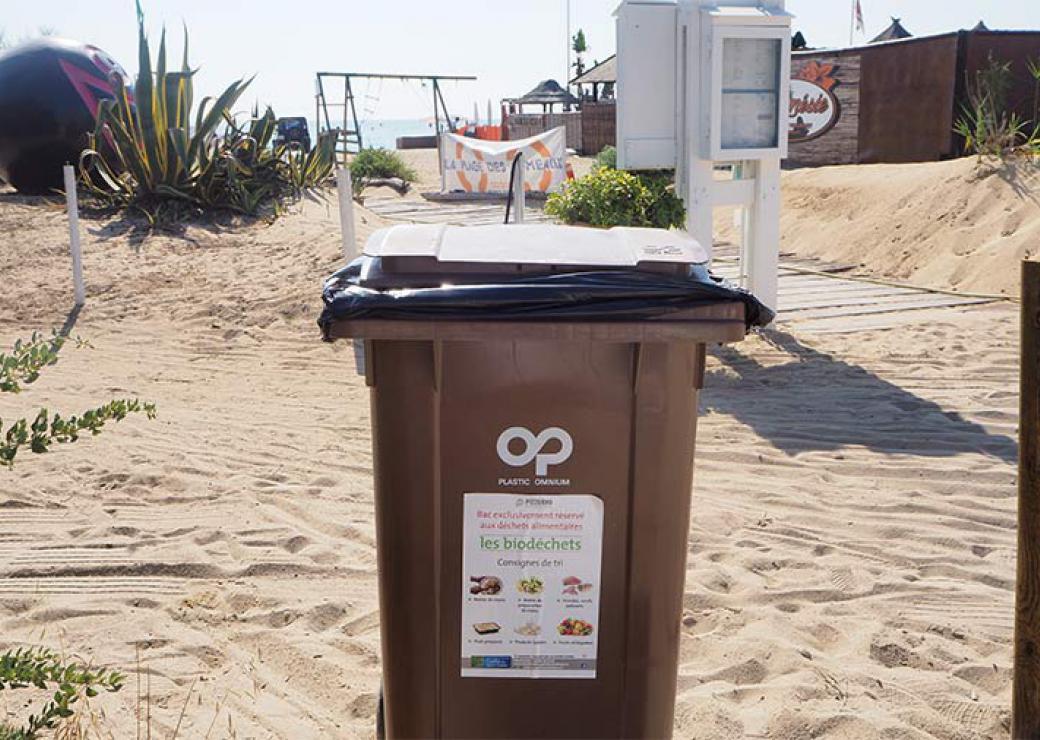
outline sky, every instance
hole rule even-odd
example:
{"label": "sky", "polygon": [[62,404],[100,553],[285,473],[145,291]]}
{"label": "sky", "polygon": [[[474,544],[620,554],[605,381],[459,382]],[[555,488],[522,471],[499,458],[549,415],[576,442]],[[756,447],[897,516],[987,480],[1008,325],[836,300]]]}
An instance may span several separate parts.
{"label": "sky", "polygon": [[[314,116],[314,75],[317,70],[411,74],[476,75],[477,82],[445,83],[443,92],[452,115],[471,116],[476,102],[483,118],[490,99],[496,111],[500,98],[520,96],[546,77],[562,81],[566,71],[567,0],[476,0],[467,4],[440,0],[278,0],[141,0],[150,39],[157,45],[160,30],[166,26],[174,59],[179,61],[183,24],[189,29],[191,66],[197,67],[196,96],[217,94],[234,79],[257,74],[241,105],[272,104],[277,114]],[[9,42],[37,35],[41,28],[103,48],[135,76],[137,45],[133,0],[0,0],[0,30]],[[855,35],[859,44],[881,31],[896,15],[915,36],[973,27],[981,18],[992,29],[1040,29],[1040,0],[861,0],[867,33]],[[432,115],[432,92],[418,83],[387,81],[359,85],[359,115],[363,118],[423,118]],[[802,31],[811,46],[840,46],[848,44],[851,0],[788,0],[787,9],[795,15],[793,29]],[[571,32],[583,28],[589,47],[587,63],[607,58],[615,49],[613,13],[619,0],[570,0]]]}

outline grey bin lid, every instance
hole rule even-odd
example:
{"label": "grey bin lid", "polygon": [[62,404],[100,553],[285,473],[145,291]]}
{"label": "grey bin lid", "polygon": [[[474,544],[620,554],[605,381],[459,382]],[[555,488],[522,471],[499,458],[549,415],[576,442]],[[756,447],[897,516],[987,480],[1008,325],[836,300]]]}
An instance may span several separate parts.
{"label": "grey bin lid", "polygon": [[328,279],[323,289],[324,311],[319,322],[327,339],[339,337],[400,340],[450,339],[467,341],[486,338],[543,340],[650,341],[732,341],[742,337],[749,323],[768,323],[773,314],[748,294],[712,279],[704,266],[708,259],[707,251],[685,232],[625,227],[606,229],[540,224],[470,226],[424,225],[397,225],[372,234],[360,257]]}
{"label": "grey bin lid", "polygon": [[706,264],[709,258],[703,247],[685,232],[650,228],[618,227],[606,229],[544,224],[462,226],[420,224],[416,225],[398,225],[377,231],[370,237],[363,250],[364,256],[380,258],[384,265],[393,258],[411,258],[438,272],[469,272],[478,264],[492,270],[527,265],[602,268],[629,268],[656,263],[660,266]]}

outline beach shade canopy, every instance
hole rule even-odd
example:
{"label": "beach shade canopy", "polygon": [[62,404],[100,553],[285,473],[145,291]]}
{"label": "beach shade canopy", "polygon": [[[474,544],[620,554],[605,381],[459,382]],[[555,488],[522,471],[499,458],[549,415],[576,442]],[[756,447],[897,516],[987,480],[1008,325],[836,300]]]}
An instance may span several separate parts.
{"label": "beach shade canopy", "polygon": [[883,31],[871,40],[869,43],[875,43],[895,40],[908,38],[913,35],[901,25],[899,18],[892,17],[890,25]]}
{"label": "beach shade canopy", "polygon": [[523,96],[512,101],[517,104],[524,105],[531,104],[552,105],[556,104],[569,105],[575,105],[580,102],[577,98],[565,90],[554,79],[549,79],[542,82]]}
{"label": "beach shade canopy", "polygon": [[582,74],[571,81],[571,85],[615,83],[617,79],[617,69],[616,54],[589,69]]}

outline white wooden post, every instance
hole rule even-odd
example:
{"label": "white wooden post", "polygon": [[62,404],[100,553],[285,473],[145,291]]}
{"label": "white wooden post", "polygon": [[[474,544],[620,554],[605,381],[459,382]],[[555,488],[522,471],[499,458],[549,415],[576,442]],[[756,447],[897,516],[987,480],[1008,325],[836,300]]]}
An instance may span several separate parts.
{"label": "white wooden post", "polygon": [[70,246],[74,287],[74,305],[81,308],[85,303],[85,289],[82,270],[81,246],[78,219],[78,204],[75,171],[72,165],[66,164],[63,169],[67,206],[70,240]]}
{"label": "white wooden post", "polygon": [[441,182],[441,192],[444,193],[448,192],[447,185],[447,176],[441,152],[446,150],[450,151],[448,143],[441,140],[448,134],[437,133],[437,151],[439,171]]}
{"label": "white wooden post", "polygon": [[351,175],[349,168],[345,167],[339,167],[336,172],[337,189],[339,204],[339,212],[341,225],[342,247],[345,261],[349,263],[357,256],[357,251]]}
{"label": "white wooden post", "polygon": [[764,158],[755,162],[755,176],[754,201],[745,220],[745,248],[747,287],[765,305],[775,309],[777,305],[780,231],[779,227],[780,209],[780,160],[776,158]]}
{"label": "white wooden post", "polygon": [[688,163],[689,188],[686,200],[687,212],[687,231],[704,249],[710,261],[713,257],[713,204],[714,174],[712,161],[693,156]]}

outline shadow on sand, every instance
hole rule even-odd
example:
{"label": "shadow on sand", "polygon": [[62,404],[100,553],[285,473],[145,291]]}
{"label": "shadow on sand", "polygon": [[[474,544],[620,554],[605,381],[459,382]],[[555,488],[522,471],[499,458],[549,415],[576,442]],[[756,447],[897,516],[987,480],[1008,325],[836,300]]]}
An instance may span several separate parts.
{"label": "shadow on sand", "polygon": [[123,238],[136,252],[152,236],[164,236],[180,240],[194,246],[202,246],[198,234],[216,236],[225,233],[238,231],[255,224],[269,224],[269,220],[259,216],[248,216],[228,211],[221,211],[203,215],[187,216],[175,220],[152,223],[143,213],[132,210],[121,211],[114,209],[98,209],[81,212],[81,222],[86,222],[86,227],[90,234],[101,242]]}
{"label": "shadow on sand", "polygon": [[717,347],[711,352],[727,369],[707,372],[701,401],[703,409],[733,416],[789,456],[802,452],[838,450],[850,446],[862,446],[880,453],[942,457],[977,451],[1013,464],[1017,459],[1017,441],[1010,437],[988,432],[984,427],[873,374],[863,368],[801,344],[793,335],[772,329],[763,334],[769,343],[795,360],[767,367],[734,347]]}
{"label": "shadow on sand", "polygon": [[[110,210],[90,212],[81,217],[86,229],[91,236],[103,242],[118,238],[125,238],[129,246],[138,251],[141,245],[151,236],[159,232],[145,217],[134,214],[120,214]],[[176,236],[183,236],[183,228],[179,231],[172,229],[163,232]]]}
{"label": "shadow on sand", "polygon": [[62,326],[58,331],[58,335],[68,338],[78,319],[83,307],[82,306],[74,305],[67,315]]}
{"label": "shadow on sand", "polygon": [[1040,204],[1037,197],[1035,184],[1036,178],[1040,173],[1040,167],[1029,156],[1013,156],[1007,159],[995,160],[991,158],[979,159],[976,172],[979,179],[995,174],[1009,186],[1015,194],[1021,199],[1030,201],[1034,204]]}

